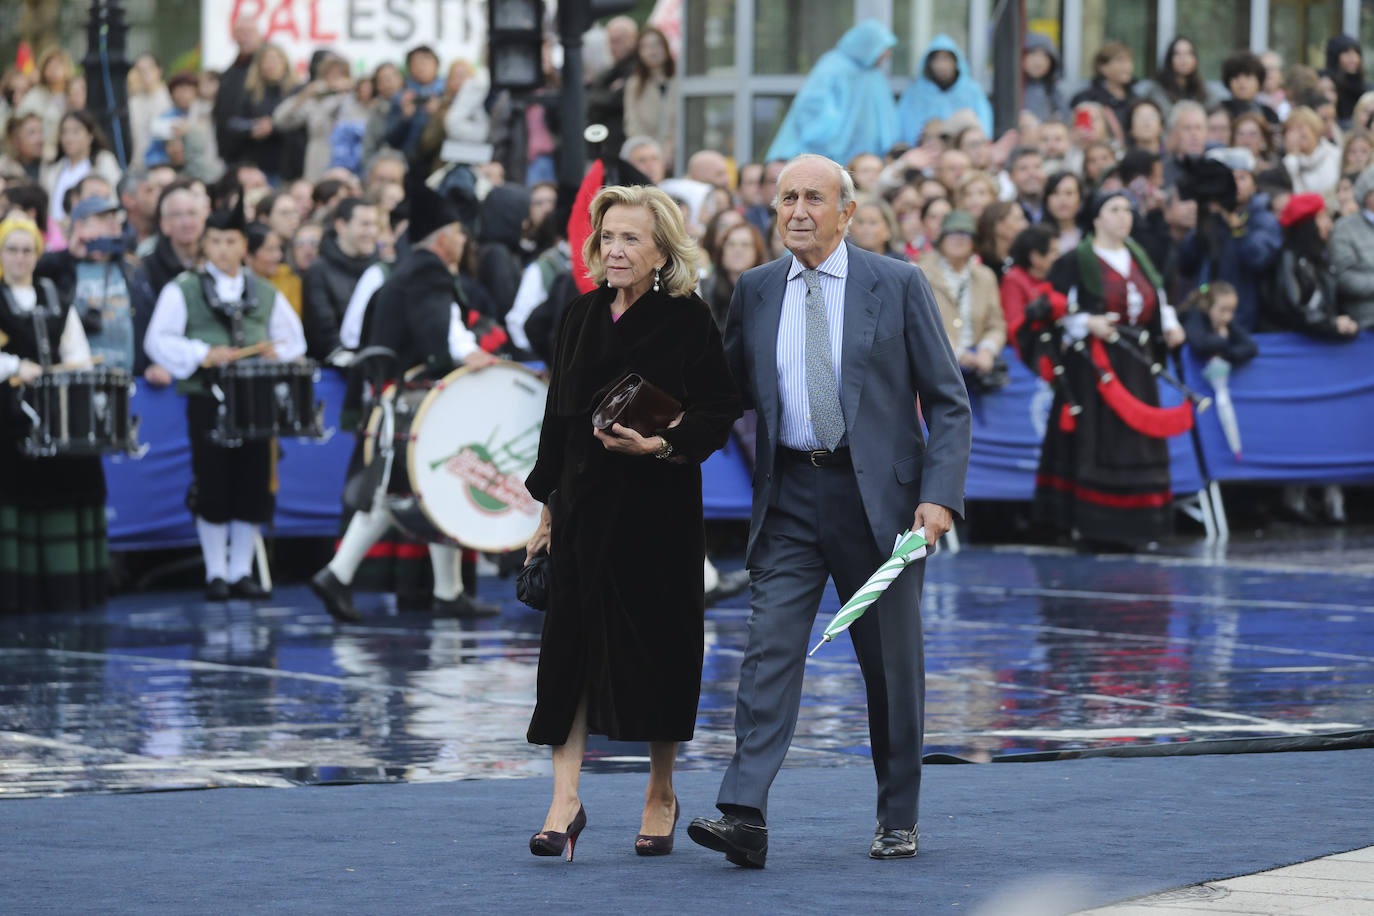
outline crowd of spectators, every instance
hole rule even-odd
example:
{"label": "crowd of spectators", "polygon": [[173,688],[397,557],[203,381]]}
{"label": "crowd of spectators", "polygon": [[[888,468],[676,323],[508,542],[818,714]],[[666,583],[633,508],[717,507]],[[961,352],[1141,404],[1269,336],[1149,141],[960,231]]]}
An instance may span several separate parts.
{"label": "crowd of spectators", "polygon": [[[563,137],[552,96],[494,91],[485,67],[419,46],[359,77],[345,59],[325,49],[297,62],[243,18],[233,26],[238,57],[223,71],[165,73],[152,54],[138,56],[129,75],[127,162],[122,163],[85,105],[85,85],[65,51],[43,52],[33,76],[11,70],[0,85],[4,141],[0,165],[0,210],[22,210],[43,228],[47,248],[38,270],[76,299],[94,349],[104,334],[134,339],[133,369],[156,386],[171,379],[143,356],[138,341],[160,288],[196,262],[204,222],[212,207],[241,194],[250,218],[250,267],[280,290],[303,319],[312,358],[343,367],[359,337],[350,320],[404,250],[406,172],[420,168],[431,186],[463,203],[467,243],[455,294],[474,321],[505,329],[513,355],[548,358],[549,326],[574,285],[566,213],[560,219],[554,162]],[[861,195],[850,233],[856,245],[920,265],[930,279],[961,361],[995,383],[997,362],[1021,321],[1021,310],[1055,258],[1082,240],[1081,206],[1099,189],[1124,188],[1134,209],[1133,237],[1157,265],[1169,301],[1180,307],[1217,283],[1234,292],[1227,322],[1185,320],[1199,338],[1280,329],[1345,340],[1374,325],[1374,107],[1358,41],[1333,36],[1323,70],[1240,49],[1214,73],[1202,73],[1194,44],[1183,36],[1171,41],[1149,81],[1127,45],[1110,41],[1098,51],[1086,86],[1066,81],[1053,42],[1033,33],[1023,49],[1024,103],[1017,127],[995,134],[988,101],[955,42],[938,35],[920,57],[920,72],[859,149],[846,161]],[[618,16],[586,41],[588,120],[610,129],[604,149],[678,200],[700,249],[700,292],[721,322],[740,274],[781,254],[772,205],[784,141],[804,144],[809,124],[785,122],[769,158],[737,164],[717,150],[688,148],[677,118],[678,70],[665,33]],[[893,45],[886,30],[862,23],[824,62],[830,77],[886,87],[873,77]],[[119,263],[125,302],[111,309],[97,286],[78,282],[88,262]],[[559,75],[545,54],[547,86],[556,91]]]}

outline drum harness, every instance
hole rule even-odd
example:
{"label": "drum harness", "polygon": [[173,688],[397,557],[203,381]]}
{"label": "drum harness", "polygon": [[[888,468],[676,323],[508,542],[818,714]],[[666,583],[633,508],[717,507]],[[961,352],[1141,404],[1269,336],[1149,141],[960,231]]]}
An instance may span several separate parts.
{"label": "drum harness", "polygon": [[[53,364],[51,345],[48,336],[47,320],[61,316],[61,308],[56,286],[49,278],[35,278],[35,285],[42,289],[46,302],[35,306],[30,313],[35,339],[39,364],[45,373],[49,371]],[[21,409],[35,427],[43,426],[45,440],[51,436],[47,420],[42,416],[23,398],[19,398],[18,402]],[[0,284],[0,289],[3,289],[7,305],[17,314],[21,311],[7,285]]]}
{"label": "drum harness", "polygon": [[[231,344],[236,349],[244,346],[243,315],[256,309],[258,304],[252,275],[243,267],[244,286],[241,298],[234,302],[226,302],[219,297],[215,283],[208,271],[202,270],[197,275],[206,303],[214,315],[227,320]],[[227,417],[228,407],[225,392],[216,379],[211,378],[209,388],[217,403],[218,414],[222,418]]]}

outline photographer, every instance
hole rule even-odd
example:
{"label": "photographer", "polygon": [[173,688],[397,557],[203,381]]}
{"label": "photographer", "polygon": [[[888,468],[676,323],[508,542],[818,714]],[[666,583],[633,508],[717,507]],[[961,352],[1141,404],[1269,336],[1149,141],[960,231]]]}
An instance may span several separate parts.
{"label": "photographer", "polygon": [[170,384],[171,376],[160,366],[150,365],[141,344],[154,304],[154,297],[145,275],[137,271],[137,260],[125,253],[119,205],[113,200],[92,197],[75,204],[72,214],[72,230],[67,250],[45,253],[38,262],[34,275],[52,280],[62,301],[71,303],[82,323],[92,355],[103,357],[103,366],[124,369],[158,386]]}
{"label": "photographer", "polygon": [[307,133],[303,178],[313,184],[318,182],[331,164],[331,135],[337,122],[351,120],[364,121],[368,112],[355,97],[348,63],[342,57],[330,54],[317,64],[318,77],[275,107],[272,117],[274,125],[281,130],[305,129]]}
{"label": "photographer", "polygon": [[1179,245],[1179,271],[1200,285],[1224,281],[1235,287],[1237,299],[1234,323],[1247,332],[1257,331],[1268,291],[1273,286],[1274,270],[1283,241],[1279,222],[1270,211],[1268,195],[1255,193],[1254,156],[1244,148],[1228,148],[1211,151],[1205,160],[1184,163],[1180,187],[1184,195],[1198,201],[1198,225]]}

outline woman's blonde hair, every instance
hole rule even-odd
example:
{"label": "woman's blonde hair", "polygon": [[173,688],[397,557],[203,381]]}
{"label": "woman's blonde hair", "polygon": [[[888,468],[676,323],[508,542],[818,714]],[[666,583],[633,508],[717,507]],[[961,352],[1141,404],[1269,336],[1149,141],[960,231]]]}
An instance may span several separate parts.
{"label": "woman's blonde hair", "polygon": [[[889,230],[889,246],[895,245],[902,237],[899,223],[892,207],[884,198],[875,194],[858,194],[856,200],[857,204],[854,215],[858,216],[858,211],[866,207],[870,207],[878,211]],[[851,236],[853,223],[851,218]]]}
{"label": "woman's blonde hair", "polygon": [[[42,255],[44,248],[44,238],[37,225],[25,216],[17,214],[13,214],[0,219],[0,246],[12,234],[16,231],[26,233],[33,239],[36,249],[36,255]],[[0,267],[0,278],[3,278],[3,269]]]}
{"label": "woman's blonde hair", "polygon": [[954,195],[956,203],[961,204],[969,188],[976,184],[984,184],[989,190],[994,201],[998,199],[1000,189],[996,179],[987,173],[979,170],[971,170],[960,181]]}
{"label": "woman's blonde hair", "polygon": [[298,83],[290,58],[282,46],[272,43],[267,43],[261,46],[253,58],[245,78],[244,88],[255,104],[261,102],[268,86],[262,74],[262,61],[268,53],[275,53],[280,56],[284,66],[284,75],[279,85],[284,98]]}
{"label": "woman's blonde hair", "polygon": [[53,91],[47,84],[45,74],[49,63],[54,59],[59,59],[65,66],[65,75],[61,91],[65,91],[75,74],[75,64],[70,54],[63,48],[59,46],[50,46],[40,54],[36,74],[36,84]]}
{"label": "woman's blonde hair", "polygon": [[605,282],[605,270],[600,251],[600,239],[603,222],[608,211],[615,206],[639,207],[649,211],[653,220],[653,243],[667,260],[660,274],[660,284],[669,295],[686,296],[697,288],[697,247],[685,228],[679,207],[663,190],[649,186],[607,186],[599,192],[590,205],[592,230],[582,248],[588,276],[600,286]]}
{"label": "woman's blonde hair", "polygon": [[1302,126],[1310,131],[1314,139],[1319,143],[1322,138],[1325,128],[1325,123],[1320,115],[1310,107],[1300,106],[1293,109],[1283,126],[1284,133],[1296,126]]}

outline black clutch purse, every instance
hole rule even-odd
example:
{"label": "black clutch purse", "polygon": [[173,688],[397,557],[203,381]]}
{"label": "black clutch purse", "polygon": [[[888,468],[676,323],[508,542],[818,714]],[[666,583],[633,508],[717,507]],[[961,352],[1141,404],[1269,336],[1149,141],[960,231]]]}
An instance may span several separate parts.
{"label": "black clutch purse", "polygon": [[682,410],[682,405],[676,398],[649,382],[637,373],[629,373],[613,386],[594,410],[591,423],[598,429],[607,429],[617,423],[634,430],[644,437],[653,436],[658,430],[666,429]]}
{"label": "black clutch purse", "polygon": [[536,611],[547,611],[550,597],[549,572],[550,556],[546,553],[540,553],[521,568],[516,579],[516,595],[519,601]]}

